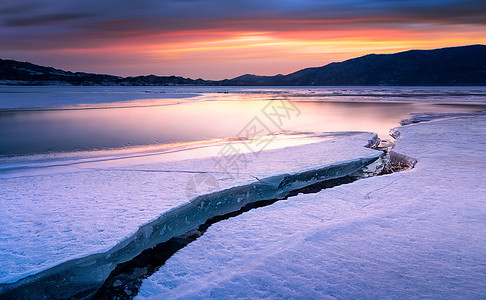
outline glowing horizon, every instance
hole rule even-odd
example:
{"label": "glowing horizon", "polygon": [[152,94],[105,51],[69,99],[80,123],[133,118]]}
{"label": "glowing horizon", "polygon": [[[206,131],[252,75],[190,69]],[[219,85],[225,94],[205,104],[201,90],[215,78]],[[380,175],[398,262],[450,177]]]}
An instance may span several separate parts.
{"label": "glowing horizon", "polygon": [[0,39],[10,42],[0,44],[0,58],[20,60],[67,70],[130,76],[154,74],[183,76],[192,78],[217,79],[231,78],[248,73],[260,75],[288,74],[303,68],[320,66],[372,53],[392,53],[414,49],[429,49],[486,43],[486,6],[476,1],[437,0],[426,3],[412,0],[394,5],[384,0],[366,1],[359,0],[331,1],[326,4],[291,0],[277,2],[272,0],[262,4],[247,0],[228,3],[220,0],[190,1],[169,0],[162,4],[156,1],[146,0],[146,7],[109,0],[100,5],[90,1],[91,5],[81,6],[72,1],[57,6],[54,0],[24,0],[29,5],[0,4]]}

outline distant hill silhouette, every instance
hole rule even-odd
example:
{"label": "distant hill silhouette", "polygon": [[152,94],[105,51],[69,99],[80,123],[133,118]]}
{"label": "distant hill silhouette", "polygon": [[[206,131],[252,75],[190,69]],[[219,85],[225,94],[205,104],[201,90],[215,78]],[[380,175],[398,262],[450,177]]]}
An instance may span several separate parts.
{"label": "distant hill silhouette", "polygon": [[157,76],[153,75],[121,78],[116,76],[85,73],[75,73],[13,60],[0,60],[0,83],[9,84],[42,85],[60,84],[81,85],[132,85],[136,86],[153,85],[207,85],[230,86],[333,86],[399,85],[420,86],[445,85],[486,85],[486,45],[472,45],[470,46],[454,47],[431,50],[414,50],[392,54],[372,54],[340,62],[333,63],[320,67],[307,68],[287,75],[261,76],[247,74],[235,78],[218,81],[196,80],[173,76]]}
{"label": "distant hill silhouette", "polygon": [[157,76],[153,75],[130,77],[119,77],[111,75],[98,74],[79,72],[73,72],[41,66],[26,62],[20,62],[13,60],[4,60],[0,59],[0,84],[21,85],[85,85],[89,86],[96,85],[110,86],[110,85],[133,86],[147,86],[170,85],[204,85],[209,82],[201,79],[194,80],[186,78],[173,76]]}

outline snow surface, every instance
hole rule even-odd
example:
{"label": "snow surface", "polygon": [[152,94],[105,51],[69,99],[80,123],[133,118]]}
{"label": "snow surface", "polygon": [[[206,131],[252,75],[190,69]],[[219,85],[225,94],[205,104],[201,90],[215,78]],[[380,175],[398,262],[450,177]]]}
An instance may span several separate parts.
{"label": "snow surface", "polygon": [[[363,147],[373,135],[368,133],[348,133],[327,141],[306,145],[246,154],[246,165],[227,175],[215,161],[226,159],[219,156],[210,158],[168,161],[163,153],[144,153],[133,156],[108,157],[104,160],[99,158],[83,161],[66,161],[63,155],[56,164],[56,155],[47,156],[47,161],[20,161],[14,159],[10,168],[8,163],[4,163],[0,172],[0,283],[9,283],[69,260],[107,251],[138,230],[140,226],[187,202],[196,196],[235,186],[239,186],[278,174],[293,173],[316,168],[336,162],[352,160],[361,157],[378,156],[380,152]],[[226,147],[261,146],[261,140],[227,143],[220,149],[228,153]],[[216,182],[192,186],[187,184],[203,175],[210,175]]]}
{"label": "snow surface", "polygon": [[232,299],[236,298],[299,299],[406,299],[414,298],[482,299],[486,297],[486,117],[478,117],[436,121],[406,126],[399,129],[403,135],[394,150],[419,159],[414,170],[360,180],[356,182],[321,191],[317,194],[301,195],[261,208],[255,209],[236,217],[215,224],[201,237],[172,256],[161,269],[143,283],[137,299]]}

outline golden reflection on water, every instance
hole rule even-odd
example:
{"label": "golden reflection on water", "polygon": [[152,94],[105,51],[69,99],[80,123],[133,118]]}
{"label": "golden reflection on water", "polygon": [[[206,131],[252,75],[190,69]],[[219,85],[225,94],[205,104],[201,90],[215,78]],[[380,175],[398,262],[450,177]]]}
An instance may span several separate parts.
{"label": "golden reflection on water", "polygon": [[[280,126],[275,126],[264,113],[264,109],[270,102],[261,100],[272,98],[275,104],[285,98],[281,95],[253,94],[233,95],[232,101],[227,101],[229,96],[222,94],[196,98],[186,102],[176,98],[172,104],[166,100],[134,101],[127,105],[119,102],[115,108],[112,103],[104,107],[100,104],[96,107],[90,108],[76,106],[65,109],[30,111],[8,111],[0,112],[0,155],[28,154],[80,150],[91,150],[141,145],[177,143],[223,138],[236,137],[256,119],[268,129],[264,134],[286,131],[310,132],[361,131],[375,132],[383,137],[387,137],[389,129],[399,125],[400,120],[407,117],[406,113],[427,112],[450,112],[452,107],[414,102],[343,102],[297,101],[292,102],[299,111],[298,115],[294,113],[282,118]],[[454,107],[453,111],[472,112],[474,108]]]}

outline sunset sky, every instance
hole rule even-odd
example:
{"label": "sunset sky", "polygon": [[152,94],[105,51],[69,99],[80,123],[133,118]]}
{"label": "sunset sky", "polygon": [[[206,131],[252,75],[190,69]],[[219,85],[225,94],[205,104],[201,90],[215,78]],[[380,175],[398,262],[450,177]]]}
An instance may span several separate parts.
{"label": "sunset sky", "polygon": [[372,1],[356,0],[126,0],[1,0],[0,5],[0,58],[13,59],[75,71],[103,73],[125,76],[132,75],[176,75],[193,78],[216,79],[230,78],[247,73],[262,75],[286,74],[305,67],[318,66],[370,53],[389,53],[412,49],[426,49],[473,44],[486,44],[486,0],[376,0]]}

